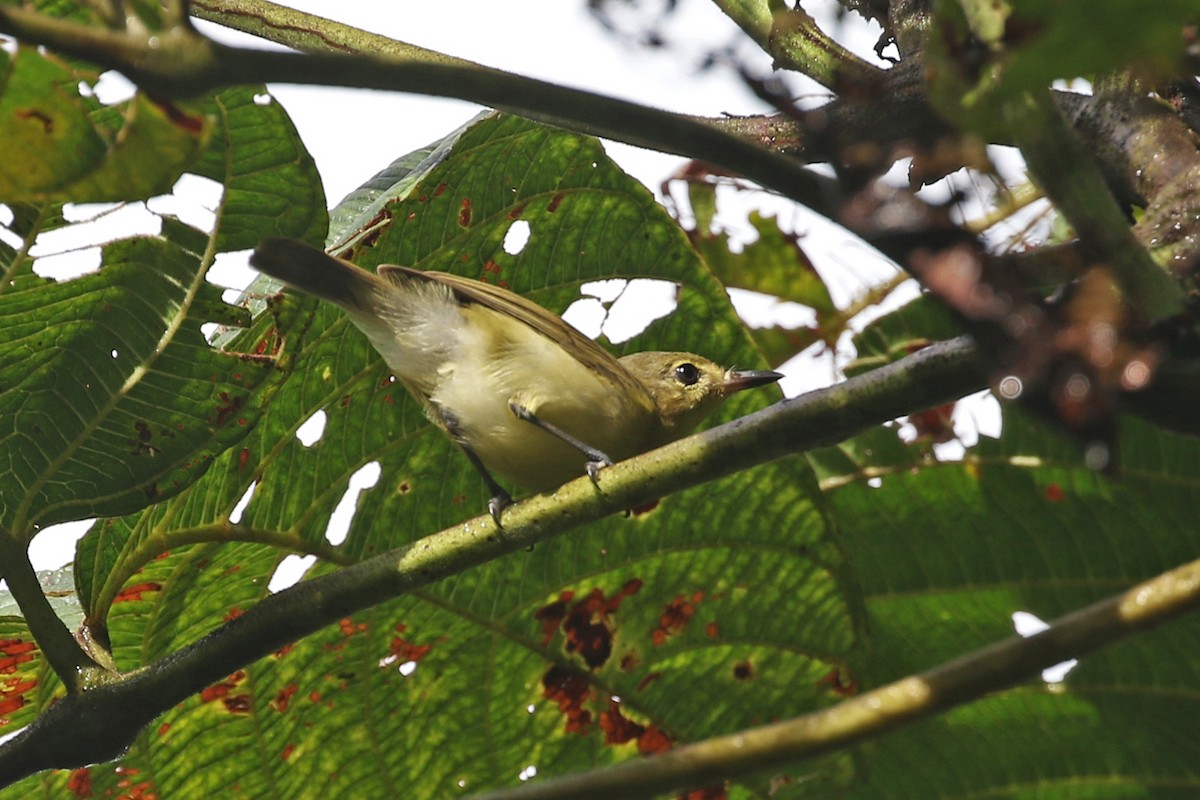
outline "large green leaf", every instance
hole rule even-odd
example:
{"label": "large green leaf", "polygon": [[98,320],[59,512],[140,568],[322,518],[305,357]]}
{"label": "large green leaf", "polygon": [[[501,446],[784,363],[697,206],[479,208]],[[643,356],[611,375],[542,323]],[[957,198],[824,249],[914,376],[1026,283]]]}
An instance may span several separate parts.
{"label": "large green leaf", "polygon": [[[918,448],[880,447],[885,431],[838,449],[865,471],[828,494],[858,568],[872,630],[877,683],[917,672],[1013,633],[1012,613],[1023,610],[1047,620],[1127,588],[1138,581],[1195,558],[1200,543],[1192,510],[1200,448],[1194,440],[1166,435],[1142,423],[1127,420],[1121,440],[1123,473],[1114,480],[1087,470],[1080,456],[1051,432],[1014,413],[1008,413],[1003,440],[983,439],[962,463],[930,463]],[[872,767],[852,796],[910,798],[941,796],[1036,797],[1192,797],[1200,786],[1200,746],[1191,732],[1200,709],[1195,690],[1200,674],[1194,655],[1200,642],[1200,621],[1192,617],[1085,658],[1058,686],[1030,683],[889,736],[865,749]]]}
{"label": "large green leaf", "polygon": [[[161,796],[204,796],[235,784],[245,796],[323,794],[359,797],[441,797],[516,781],[531,763],[544,775],[585,768],[835,702],[838,679],[853,680],[861,666],[860,615],[844,562],[806,465],[793,461],[754,470],[600,523],[367,611],[252,666],[167,714],[118,766],[97,767],[87,775],[97,795],[137,773]],[[322,571],[395,546],[482,511],[486,492],[470,466],[389,376],[362,336],[336,311],[320,305],[303,326],[287,326],[283,354],[295,365],[255,430],[187,491],[139,515],[100,523],[89,539],[112,544],[115,557],[101,560],[119,585],[96,571],[85,604],[94,618],[108,617],[114,655],[122,668],[133,668],[193,641],[262,596],[273,567],[292,549],[319,553]],[[651,275],[680,283],[680,308],[640,336],[639,347],[694,348],[722,360],[753,365],[757,358],[723,291],[649,193],[618,170],[594,140],[498,115],[463,132],[448,157],[385,211],[393,222],[364,257],[500,278],[558,311],[570,304],[583,281]],[[359,497],[344,545],[325,542],[326,527],[354,472],[371,461],[381,465],[379,483]],[[519,255],[503,252],[504,234],[517,218],[528,221],[532,234]],[[329,417],[320,441],[306,447],[294,431],[318,409]],[[45,775],[24,785],[57,795],[70,776]],[[234,504],[256,482],[238,528],[227,523]],[[743,396],[727,416],[769,401],[762,392]],[[216,544],[232,535],[259,543]]]}

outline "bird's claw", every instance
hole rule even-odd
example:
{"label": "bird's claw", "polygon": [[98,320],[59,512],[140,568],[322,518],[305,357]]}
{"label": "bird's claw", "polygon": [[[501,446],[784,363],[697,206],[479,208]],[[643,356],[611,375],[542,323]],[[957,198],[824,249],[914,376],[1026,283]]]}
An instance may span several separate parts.
{"label": "bird's claw", "polygon": [[599,475],[602,468],[612,466],[613,462],[605,456],[605,458],[588,461],[586,465],[586,473],[594,484],[598,485],[599,481]]}
{"label": "bird's claw", "polygon": [[502,528],[501,517],[502,511],[513,503],[512,496],[507,492],[502,490],[490,498],[487,504],[488,512],[495,522],[498,528]]}

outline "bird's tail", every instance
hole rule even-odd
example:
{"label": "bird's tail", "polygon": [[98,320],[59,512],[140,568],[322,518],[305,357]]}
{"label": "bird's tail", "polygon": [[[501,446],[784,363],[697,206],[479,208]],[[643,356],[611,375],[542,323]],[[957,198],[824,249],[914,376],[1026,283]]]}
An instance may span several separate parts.
{"label": "bird's tail", "polygon": [[292,287],[333,303],[350,312],[362,312],[367,306],[368,298],[379,290],[380,279],[375,275],[313,247],[292,239],[273,237],[263,240],[250,257],[250,264],[259,271],[278,279]]}

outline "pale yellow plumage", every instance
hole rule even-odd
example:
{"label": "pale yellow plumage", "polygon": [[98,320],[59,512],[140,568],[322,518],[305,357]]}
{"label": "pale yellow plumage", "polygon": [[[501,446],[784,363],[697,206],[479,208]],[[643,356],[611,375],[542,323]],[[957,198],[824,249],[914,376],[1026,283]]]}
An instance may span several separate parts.
{"label": "pale yellow plumage", "polygon": [[779,373],[727,371],[693,353],[641,352],[618,360],[551,312],[505,289],[445,273],[423,272],[399,266],[380,266],[378,276],[295,241],[269,238],[256,250],[250,262],[261,271],[344,308],[352,322],[363,331],[396,376],[424,406],[430,419],[460,443],[496,494],[490,507],[496,517],[509,497],[486,473],[495,473],[524,488],[539,492],[596,468],[607,459],[619,461],[689,433],[732,392],[779,380]]}

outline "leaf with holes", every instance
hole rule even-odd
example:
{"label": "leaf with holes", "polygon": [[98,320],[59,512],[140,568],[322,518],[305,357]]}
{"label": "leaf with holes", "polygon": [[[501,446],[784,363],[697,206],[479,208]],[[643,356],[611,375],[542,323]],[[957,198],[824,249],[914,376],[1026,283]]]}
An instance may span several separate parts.
{"label": "leaf with holes", "polygon": [[[806,465],[795,461],[760,468],[665,499],[368,610],[238,672],[165,715],[120,764],[89,773],[96,794],[137,769],[163,797],[200,794],[213,773],[168,768],[179,746],[211,754],[223,775],[247,792],[300,796],[316,781],[365,797],[432,797],[515,782],[531,763],[544,775],[611,762],[835,702],[861,665],[863,631],[848,569]],[[115,659],[128,670],[192,642],[262,597],[275,566],[296,549],[320,555],[317,574],[396,547],[482,511],[487,491],[464,458],[390,376],[376,354],[340,311],[306,304],[304,324],[287,326],[283,353],[295,366],[255,430],[189,489],[139,515],[99,523],[90,540],[124,546],[115,580],[92,583],[91,617],[107,617]],[[752,365],[758,358],[721,287],[650,194],[615,167],[595,140],[496,114],[461,133],[448,156],[383,212],[391,222],[362,260],[392,261],[500,280],[559,312],[577,298],[582,283],[605,278],[655,277],[677,284],[678,306],[635,338],[637,347],[698,349],[721,361]],[[519,219],[529,225],[529,239],[517,254],[504,251],[505,235]],[[319,410],[327,416],[321,437],[302,443],[295,432]],[[767,391],[740,396],[723,418],[766,404]],[[349,489],[353,475],[377,464],[378,482],[363,492]],[[337,506],[351,510],[342,545],[330,541]],[[238,525],[229,516],[251,487]]]}

